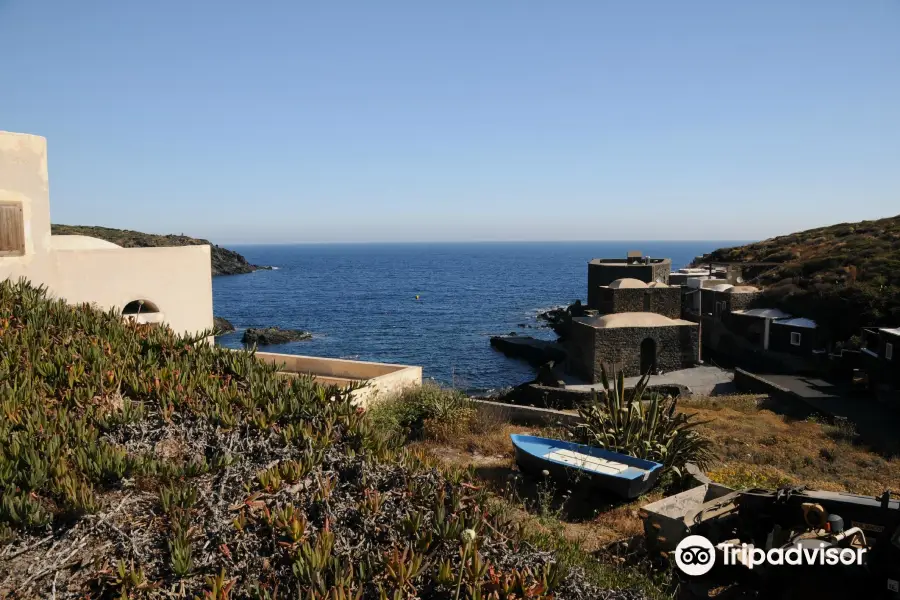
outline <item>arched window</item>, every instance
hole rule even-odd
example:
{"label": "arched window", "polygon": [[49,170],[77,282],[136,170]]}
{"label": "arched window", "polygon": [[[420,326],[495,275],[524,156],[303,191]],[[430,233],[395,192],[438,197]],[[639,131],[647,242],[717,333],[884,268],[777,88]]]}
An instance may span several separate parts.
{"label": "arched window", "polygon": [[124,316],[140,323],[160,323],[163,319],[163,315],[156,304],[148,300],[141,299],[134,300],[126,304],[122,311]]}

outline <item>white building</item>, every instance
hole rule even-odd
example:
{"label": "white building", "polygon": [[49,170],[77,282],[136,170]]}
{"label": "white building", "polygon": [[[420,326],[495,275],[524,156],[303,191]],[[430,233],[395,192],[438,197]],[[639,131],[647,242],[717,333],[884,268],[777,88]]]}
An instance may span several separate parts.
{"label": "white building", "polygon": [[138,313],[136,319],[146,322],[167,322],[175,331],[192,333],[213,328],[210,247],[204,246],[125,249],[109,242],[85,236],[51,236],[46,139],[38,136],[5,132],[0,132],[0,280],[24,278],[47,287],[50,294],[73,303],[92,303],[104,309],[115,307],[127,313]]}

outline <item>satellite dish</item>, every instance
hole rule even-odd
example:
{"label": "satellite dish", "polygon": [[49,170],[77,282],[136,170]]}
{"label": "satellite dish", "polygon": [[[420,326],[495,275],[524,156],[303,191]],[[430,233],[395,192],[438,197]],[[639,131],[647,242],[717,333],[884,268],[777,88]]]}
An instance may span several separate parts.
{"label": "satellite dish", "polygon": [[663,283],[663,278],[661,277],[657,277],[656,280],[657,283]]}
{"label": "satellite dish", "polygon": [[739,277],[741,276],[737,277],[736,282],[739,283],[739,284],[744,282],[744,281],[743,277]]}

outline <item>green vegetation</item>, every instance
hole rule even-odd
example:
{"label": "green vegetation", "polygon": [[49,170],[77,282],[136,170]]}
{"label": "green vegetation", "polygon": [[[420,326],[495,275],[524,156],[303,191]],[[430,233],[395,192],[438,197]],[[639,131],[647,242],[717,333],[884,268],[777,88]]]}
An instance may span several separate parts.
{"label": "green vegetation", "polygon": [[664,473],[680,477],[687,462],[693,463],[702,469],[708,467],[713,458],[711,442],[699,434],[695,429],[700,423],[694,421],[690,415],[676,411],[677,399],[663,397],[658,394],[650,394],[648,399],[644,397],[649,378],[648,374],[642,377],[632,392],[626,392],[623,373],[619,373],[614,387],[610,385],[605,368],[601,368],[601,379],[603,390],[593,394],[592,402],[578,410],[583,422],[570,428],[578,441],[585,444],[661,463],[665,469]]}
{"label": "green vegetation", "polygon": [[433,382],[425,382],[421,387],[407,388],[395,396],[386,398],[369,409],[370,418],[378,430],[395,439],[447,439],[469,430],[476,413],[471,401],[459,390],[444,388]]}
{"label": "green vegetation", "polygon": [[248,273],[262,267],[252,265],[239,253],[212,244],[207,240],[181,235],[158,235],[126,230],[94,226],[78,226],[53,224],[50,231],[54,235],[81,235],[102,239],[126,248],[165,247],[199,245],[211,245],[212,275],[222,275]]}
{"label": "green vegetation", "polygon": [[47,299],[44,289],[4,281],[0,291],[0,597],[344,599],[458,598],[641,598],[638,592],[605,592],[592,583],[578,566],[567,567],[536,547],[507,517],[495,510],[487,492],[468,472],[456,469],[437,470],[419,453],[384,442],[364,412],[351,405],[349,391],[320,385],[308,377],[284,378],[249,353],[210,346],[201,341],[209,332],[187,339],[160,327],[123,320],[119,314]]}
{"label": "green vegetation", "polygon": [[900,216],[877,220],[837,225],[809,230],[734,248],[720,249],[697,259],[697,264],[712,261],[753,261],[782,263],[767,271],[754,282],[767,287],[764,304],[780,308],[792,314],[816,320],[837,341],[849,340],[862,326],[883,325],[895,326],[900,324]]}

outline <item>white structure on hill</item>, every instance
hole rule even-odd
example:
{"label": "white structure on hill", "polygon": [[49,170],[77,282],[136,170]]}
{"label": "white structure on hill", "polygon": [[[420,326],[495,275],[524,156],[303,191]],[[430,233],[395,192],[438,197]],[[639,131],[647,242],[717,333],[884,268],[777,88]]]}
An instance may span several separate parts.
{"label": "white structure on hill", "polygon": [[143,322],[165,322],[177,332],[194,333],[213,328],[210,246],[166,247],[125,249],[109,242],[86,236],[51,236],[46,139],[38,136],[5,132],[0,132],[0,280],[24,278],[47,287],[51,295],[64,299],[71,303],[92,303],[103,309],[115,307]]}

